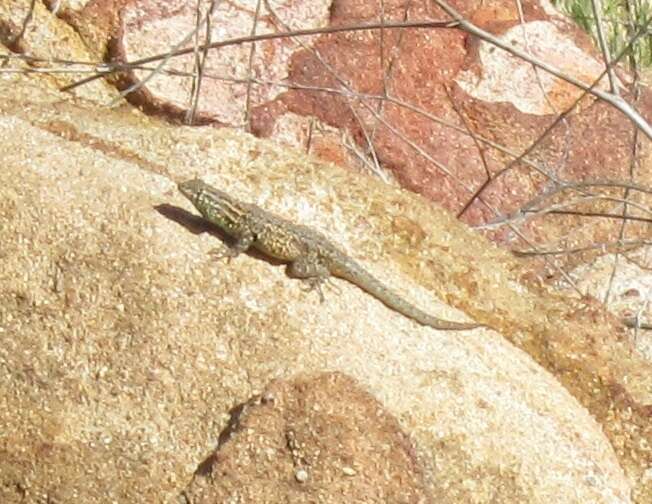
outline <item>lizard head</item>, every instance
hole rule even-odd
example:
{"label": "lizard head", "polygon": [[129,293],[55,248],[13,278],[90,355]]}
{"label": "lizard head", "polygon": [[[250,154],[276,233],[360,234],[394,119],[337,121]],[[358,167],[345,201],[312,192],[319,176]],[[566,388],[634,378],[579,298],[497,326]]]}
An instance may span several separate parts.
{"label": "lizard head", "polygon": [[228,232],[234,230],[238,225],[242,217],[242,208],[231,198],[225,193],[213,187],[199,179],[192,179],[178,184],[178,188],[183,195],[194,205],[204,218]]}
{"label": "lizard head", "polygon": [[195,205],[201,193],[209,187],[205,182],[200,179],[192,179],[184,182],[180,182],[177,187],[183,195]]}

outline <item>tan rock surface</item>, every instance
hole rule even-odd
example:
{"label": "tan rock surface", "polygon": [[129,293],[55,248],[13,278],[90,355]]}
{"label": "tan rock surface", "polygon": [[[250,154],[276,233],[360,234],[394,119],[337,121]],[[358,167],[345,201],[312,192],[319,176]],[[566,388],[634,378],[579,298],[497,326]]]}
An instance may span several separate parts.
{"label": "tan rock surface", "polygon": [[[571,272],[580,289],[596,299],[603,300],[607,297],[612,312],[625,319],[638,319],[639,323],[644,324],[652,320],[652,274],[646,264],[650,261],[651,255],[649,249],[640,249],[623,255],[617,258],[612,254],[605,255],[597,259],[591,266],[591,275],[587,274],[588,265]],[[636,349],[652,364],[652,331],[646,330],[631,330],[632,340]],[[612,278],[614,265],[616,265],[618,274]]]}
{"label": "tan rock surface", "polygon": [[[630,502],[631,487],[641,504],[650,496],[650,415],[652,395],[650,367],[625,344],[617,324],[597,306],[584,306],[535,284],[515,260],[422,199],[230,130],[170,127],[125,108],[109,112],[45,90],[38,78],[13,77],[12,86],[0,86],[0,142],[3,146],[0,191],[1,258],[0,293],[0,502],[149,502],[173,499],[189,484],[196,469],[217,446],[219,434],[228,425],[230,409],[265,389],[271,380],[327,370],[345,372],[378,399],[410,437],[418,453],[427,492],[451,502]],[[240,197],[324,231],[382,279],[422,307],[444,318],[465,318],[433,300],[434,296],[501,331],[438,332],[416,325],[345,282],[337,281],[322,305],[276,265],[246,254],[227,264],[214,261],[208,251],[223,244],[200,223],[173,183],[198,175]]]}
{"label": "tan rock surface", "polygon": [[195,504],[225,502],[313,502],[341,502],[344,495],[349,502],[374,502],[419,503],[435,502],[425,489],[424,473],[417,460],[417,454],[408,436],[402,431],[396,419],[387,414],[379,403],[353,380],[339,373],[324,373],[318,375],[275,382],[259,396],[233,411],[228,433],[220,437],[220,448],[201,465],[184,496]]}
{"label": "tan rock surface", "polygon": [[[88,40],[83,40],[81,35],[72,27],[58,19],[46,9],[42,2],[34,2],[30,0],[3,0],[0,4],[0,43],[14,52],[16,56],[21,55],[27,58],[33,68],[42,74],[41,85],[56,89],[88,76],[88,71],[93,71],[96,66],[93,62],[99,62],[102,50],[100,44],[93,50],[89,48]],[[106,103],[118,95],[117,91],[102,80],[98,80],[76,89],[73,94],[98,103]],[[18,66],[13,60],[10,67]]]}

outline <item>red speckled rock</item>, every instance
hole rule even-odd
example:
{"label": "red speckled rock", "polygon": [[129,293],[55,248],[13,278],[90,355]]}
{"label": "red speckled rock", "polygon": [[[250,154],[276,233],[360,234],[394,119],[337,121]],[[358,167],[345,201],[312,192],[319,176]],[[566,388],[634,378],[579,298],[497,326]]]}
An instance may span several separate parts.
{"label": "red speckled rock", "polygon": [[[279,31],[284,23],[289,23],[294,28],[314,28],[325,23],[328,4],[324,2],[292,0],[274,4],[274,13],[263,10],[256,16],[255,3],[243,1],[229,2],[217,2],[210,18],[210,34],[206,39],[206,23],[196,30],[198,15],[205,19],[209,4],[204,1],[198,14],[196,2],[182,0],[164,1],[132,0],[121,10],[120,31],[111,48],[113,60],[133,60],[154,54],[167,53],[172,47],[185,48],[208,41],[217,41]],[[198,102],[197,117],[201,122],[216,122],[232,125],[242,125],[246,119],[247,100],[254,104],[264,103],[275,98],[284,88],[273,85],[286,77],[288,61],[297,44],[289,39],[275,39],[258,43],[252,56],[251,45],[242,43],[211,50],[207,54]],[[163,112],[177,119],[186,117],[192,97],[195,53],[173,58],[165,68],[177,74],[163,74],[147,82],[147,86],[131,97],[134,102],[155,112]],[[124,80],[125,87],[146,78],[150,70],[136,70]],[[250,76],[260,81],[248,88],[247,80]]]}
{"label": "red speckled rock", "polygon": [[[513,157],[504,151],[520,154],[550,126],[559,114],[579,98],[581,90],[488,43],[453,28],[350,31],[316,36],[258,41],[250,64],[251,46],[244,42],[209,51],[194,123],[214,123],[238,127],[246,125],[255,135],[272,138],[337,163],[371,170],[388,178],[390,172],[401,185],[439,203],[473,225],[487,225],[486,234],[496,241],[524,249],[518,233],[547,248],[589,245],[599,240],[614,241],[621,227],[618,219],[587,219],[576,215],[533,216],[517,221],[519,232],[503,223],[523,211],[586,196],[568,192],[552,194],[533,206],[532,200],[555,187],[555,180],[571,182],[598,179],[630,179],[633,127],[626,117],[607,104],[588,97],[531,154],[539,169],[520,163],[503,172]],[[523,23],[514,3],[497,0],[488,3],[456,2],[453,6],[472,22],[497,38],[557,67],[567,75],[591,83],[602,71],[601,59],[587,36],[543,0],[523,2]],[[330,26],[376,23],[382,19],[379,4],[364,1],[338,0],[330,4],[287,0],[255,13],[255,2],[220,2],[212,18],[211,41],[251,35],[255,19],[257,34]],[[193,37],[179,44],[196,27],[195,3],[186,1],[100,0],[92,5],[113,6],[114,12],[124,3],[110,49],[113,58],[130,60],[165,52],[175,45],[192,47]],[[144,110],[185,122],[192,97],[194,56],[190,54],[169,60],[164,67],[177,73],[157,76],[128,98]],[[382,21],[450,19],[430,1],[394,1],[383,2]],[[652,94],[644,87],[636,103],[631,92],[631,77],[618,70],[617,80],[622,96],[646,117],[652,117]],[[617,202],[595,201],[573,209],[593,213],[619,213]],[[121,77],[120,84],[124,88],[146,77],[147,71],[137,70]],[[638,169],[633,180],[640,184],[652,185],[652,170]],[[631,240],[646,234],[646,224],[629,223],[628,232]],[[468,131],[502,147],[502,151],[483,143],[482,153]],[[649,166],[649,141],[641,149],[641,167]],[[602,195],[622,199],[622,190],[600,189]],[[639,192],[631,196],[634,202],[650,206]],[[579,255],[562,260],[576,263]],[[468,204],[479,189],[481,197]]]}

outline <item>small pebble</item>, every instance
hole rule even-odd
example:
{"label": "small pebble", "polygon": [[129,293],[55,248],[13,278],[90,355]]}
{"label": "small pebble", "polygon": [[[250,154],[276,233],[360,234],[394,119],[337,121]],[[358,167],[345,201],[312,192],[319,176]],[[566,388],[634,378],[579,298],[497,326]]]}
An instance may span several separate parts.
{"label": "small pebble", "polygon": [[309,476],[307,471],[302,468],[300,468],[295,471],[295,479],[300,483],[305,483],[308,479]]}
{"label": "small pebble", "polygon": [[353,476],[357,474],[357,472],[353,468],[346,466],[345,466],[342,468],[342,472],[347,476]]}

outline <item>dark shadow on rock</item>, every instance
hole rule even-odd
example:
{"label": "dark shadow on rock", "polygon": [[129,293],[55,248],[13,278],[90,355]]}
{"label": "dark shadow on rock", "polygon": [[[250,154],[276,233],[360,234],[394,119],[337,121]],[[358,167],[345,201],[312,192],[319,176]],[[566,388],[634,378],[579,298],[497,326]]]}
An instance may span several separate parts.
{"label": "dark shadow on rock", "polygon": [[[179,224],[195,235],[207,232],[217,238],[228,247],[232,247],[234,243],[234,239],[217,226],[209,222],[203,218],[180,207],[168,204],[162,204],[154,206],[155,210],[165,217]],[[285,262],[270,257],[262,253],[252,247],[244,253],[259,260],[263,260],[275,266],[286,264]]]}

